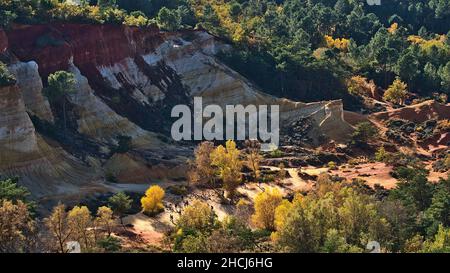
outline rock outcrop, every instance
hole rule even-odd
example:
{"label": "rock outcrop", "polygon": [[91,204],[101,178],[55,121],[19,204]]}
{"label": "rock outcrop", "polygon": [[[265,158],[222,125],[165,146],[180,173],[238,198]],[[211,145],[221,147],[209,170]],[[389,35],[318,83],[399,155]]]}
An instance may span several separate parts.
{"label": "rock outcrop", "polygon": [[9,162],[16,162],[19,158],[14,155],[27,154],[30,155],[28,159],[32,160],[36,158],[38,149],[37,140],[34,127],[28,115],[27,116],[25,105],[20,91],[17,86],[0,87],[0,142],[2,149],[2,156],[0,162],[0,166],[7,166]]}
{"label": "rock outcrop", "polygon": [[[35,128],[31,120],[26,111],[26,107],[20,89],[16,86],[0,87],[0,169],[2,176],[20,176],[21,182],[31,190],[35,196],[44,196],[50,193],[70,192],[74,185],[79,186],[86,184],[86,180],[93,171],[89,169],[63,150],[52,144],[45,141],[40,135],[36,133]],[[64,185],[70,185],[70,187],[64,187]]]}
{"label": "rock outcrop", "polygon": [[[0,173],[22,176],[27,183],[44,188],[48,185],[80,185],[74,180],[82,180],[86,183],[98,183],[111,168],[118,168],[123,182],[147,182],[149,177],[165,178],[161,176],[161,169],[179,176],[187,156],[192,155],[192,148],[171,141],[168,135],[172,121],[169,114],[173,106],[179,104],[191,104],[194,96],[202,96],[204,105],[215,104],[223,106],[231,104],[280,105],[280,126],[300,118],[308,120],[312,127],[308,134],[316,142],[318,135],[337,142],[345,141],[352,128],[344,119],[342,103],[338,101],[307,103],[295,102],[265,94],[250,82],[221,62],[215,55],[222,50],[231,50],[229,46],[204,31],[162,32],[155,28],[138,28],[123,26],[71,24],[50,24],[46,25],[17,25],[5,32],[0,29],[0,55],[8,56],[10,69],[17,79],[17,85],[0,89]],[[76,77],[76,92],[67,97],[68,112],[66,124],[62,127],[63,114],[61,106],[47,100],[43,91],[49,74],[59,70],[71,71]],[[129,136],[132,140],[132,150],[128,153],[114,153],[119,136]],[[42,194],[64,191],[64,186],[52,192],[41,190]],[[119,167],[121,161],[130,168]]]}
{"label": "rock outcrop", "polygon": [[23,99],[26,106],[26,109],[29,113],[49,122],[53,122],[54,120],[50,105],[46,97],[42,94],[43,86],[42,81],[38,72],[38,67],[37,63],[33,61],[25,62],[18,62],[13,64],[9,66],[9,70],[14,74],[17,81],[17,84],[22,94]]}

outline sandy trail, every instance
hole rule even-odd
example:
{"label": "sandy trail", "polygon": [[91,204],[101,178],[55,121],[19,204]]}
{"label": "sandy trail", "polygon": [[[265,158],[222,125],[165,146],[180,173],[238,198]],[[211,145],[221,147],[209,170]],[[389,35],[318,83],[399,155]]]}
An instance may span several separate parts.
{"label": "sandy trail", "polygon": [[291,177],[283,181],[284,183],[289,182],[287,183],[292,183],[292,190],[297,191],[307,191],[312,189],[313,185],[313,183],[311,183],[302,179],[298,174],[298,169],[294,168],[289,168],[285,169],[287,170],[290,176]]}
{"label": "sandy trail", "polygon": [[[314,183],[310,183],[310,182],[303,179],[298,175],[298,169],[296,168],[285,168],[285,169],[289,174],[290,177],[286,178],[281,181],[281,185],[289,190],[297,192],[300,191],[307,191],[311,189]],[[271,170],[280,170],[280,168],[279,167],[271,166],[265,166],[263,167],[268,168]]]}

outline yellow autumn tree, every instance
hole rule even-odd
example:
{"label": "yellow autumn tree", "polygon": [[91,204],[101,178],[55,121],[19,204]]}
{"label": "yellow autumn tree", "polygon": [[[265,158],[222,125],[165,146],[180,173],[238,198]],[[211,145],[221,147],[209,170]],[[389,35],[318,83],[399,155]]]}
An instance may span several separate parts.
{"label": "yellow autumn tree", "polygon": [[276,207],[274,217],[274,228],[276,229],[280,229],[283,225],[284,224],[287,217],[287,214],[292,207],[293,204],[287,200],[282,200],[282,202]]}
{"label": "yellow autumn tree", "polygon": [[233,140],[227,140],[225,147],[221,145],[216,148],[211,154],[211,161],[213,166],[217,167],[218,176],[222,179],[224,189],[227,193],[229,198],[231,199],[235,196],[236,189],[239,185],[241,181],[241,174],[242,162],[240,158],[240,151],[237,149],[236,144]]}
{"label": "yellow autumn tree", "polygon": [[0,253],[17,253],[30,251],[31,247],[33,244],[36,228],[36,224],[31,215],[26,204],[21,201],[14,202],[4,199],[0,201]]}
{"label": "yellow autumn tree", "polygon": [[426,42],[426,40],[420,36],[416,35],[409,35],[407,39],[410,43],[415,44],[421,44]]}
{"label": "yellow autumn tree", "polygon": [[196,185],[206,185],[214,181],[214,169],[212,165],[210,156],[214,148],[214,144],[208,141],[204,141],[198,145],[194,152],[195,159],[188,162],[189,166],[188,177],[189,181]]}
{"label": "yellow autumn tree", "polygon": [[441,52],[439,53],[447,57],[450,53],[450,47],[448,44],[447,39],[447,35],[436,35],[434,38],[430,39],[424,39],[423,37],[415,35],[410,35],[407,39],[410,43],[419,45],[422,54],[429,55],[427,56],[436,55],[436,51]]}
{"label": "yellow autumn tree", "polygon": [[398,23],[395,23],[395,22],[388,28],[388,32],[392,34],[394,34],[398,29]]}
{"label": "yellow autumn tree", "polygon": [[68,216],[68,224],[72,232],[71,238],[79,242],[83,250],[87,251],[91,250],[95,243],[93,235],[92,230],[88,229],[92,226],[92,218],[91,213],[86,206],[76,206],[71,210],[69,211]]}
{"label": "yellow autumn tree", "polygon": [[261,145],[260,144],[257,140],[247,140],[245,143],[246,147],[245,152],[246,159],[245,164],[252,170],[253,174],[254,181],[258,181],[258,180],[260,176],[260,161],[262,160],[262,156],[260,154]]}
{"label": "yellow autumn tree", "polygon": [[407,84],[403,82],[397,77],[392,84],[388,88],[383,96],[383,99],[390,102],[398,104],[403,104],[405,99],[408,97]]}
{"label": "yellow autumn tree", "polygon": [[210,205],[205,202],[199,200],[195,200],[189,205],[184,208],[177,222],[177,226],[181,232],[184,230],[193,230],[204,231],[211,227],[214,223],[215,217],[214,212]]}
{"label": "yellow autumn tree", "polygon": [[338,38],[334,39],[334,38],[328,35],[325,35],[324,37],[326,45],[329,48],[336,48],[342,51],[346,52],[348,49],[350,42],[350,40],[345,38]]}
{"label": "yellow autumn tree", "polygon": [[254,28],[251,23],[247,21],[255,18],[249,19],[241,15],[241,4],[234,1],[222,0],[197,0],[195,1],[191,1],[191,5],[197,18],[201,18],[205,16],[205,7],[210,6],[214,12],[217,17],[218,22],[217,22],[220,28],[220,32],[222,32],[235,42],[242,42],[248,39],[248,30]]}
{"label": "yellow autumn tree", "polygon": [[159,186],[158,185],[154,185],[150,187],[149,187],[146,192],[144,197],[141,198],[141,202],[142,208],[144,213],[148,215],[153,216],[164,210],[164,207],[162,201],[164,197],[165,193],[163,189]]}
{"label": "yellow autumn tree", "polygon": [[112,233],[114,228],[117,224],[116,218],[114,217],[112,209],[106,206],[102,206],[98,208],[97,212],[97,216],[95,220],[95,222],[96,226],[102,229],[110,237]]}
{"label": "yellow autumn tree", "polygon": [[72,232],[71,228],[68,223],[68,214],[66,211],[66,206],[60,203],[53,208],[52,212],[49,217],[44,219],[44,223],[48,231],[50,238],[49,242],[51,243],[51,250],[57,251],[61,253],[65,253],[67,251],[66,247],[66,243],[67,243],[70,237]]}
{"label": "yellow autumn tree", "polygon": [[357,75],[345,80],[348,92],[353,95],[358,96],[368,96],[370,97],[374,95],[376,88],[376,86],[373,81],[369,81],[367,78]]}
{"label": "yellow autumn tree", "polygon": [[256,227],[261,228],[268,230],[275,230],[275,212],[276,208],[280,205],[283,199],[281,193],[276,189],[269,188],[265,191],[260,193],[255,197],[254,204],[255,212],[252,216],[252,222]]}

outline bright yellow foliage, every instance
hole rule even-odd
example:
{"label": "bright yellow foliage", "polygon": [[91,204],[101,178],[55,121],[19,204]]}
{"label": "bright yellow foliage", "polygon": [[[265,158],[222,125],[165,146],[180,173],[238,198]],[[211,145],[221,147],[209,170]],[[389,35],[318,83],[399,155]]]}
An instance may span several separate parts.
{"label": "bright yellow foliage", "polygon": [[324,37],[326,44],[328,48],[336,48],[342,51],[346,52],[348,49],[348,48],[350,41],[349,39],[341,38],[332,39],[334,38],[328,35],[325,35]]}
{"label": "bright yellow foliage", "polygon": [[412,43],[415,44],[421,44],[427,41],[420,36],[416,35],[411,35],[409,36],[408,36],[407,40]]}
{"label": "bright yellow foliage", "polygon": [[392,34],[394,34],[398,29],[398,23],[394,23],[388,28],[388,32]]}
{"label": "bright yellow foliage", "polygon": [[375,93],[376,87],[373,81],[369,81],[367,78],[357,75],[358,76],[353,76],[349,79],[346,80],[346,85],[349,93],[353,95],[360,96],[367,96],[371,97]]}
{"label": "bright yellow foliage", "polygon": [[145,17],[141,15],[140,15],[136,17],[131,15],[127,15],[123,23],[124,25],[131,26],[144,27],[148,26],[149,22],[149,20]]}
{"label": "bright yellow foliage", "polygon": [[210,227],[213,222],[214,217],[213,211],[210,206],[206,203],[199,200],[195,200],[191,205],[185,207],[177,223],[178,227],[182,230],[187,230],[191,229],[198,230],[202,231]]}
{"label": "bright yellow foliage", "polygon": [[255,212],[252,217],[253,224],[259,228],[263,228],[269,230],[275,230],[275,211],[278,206],[282,203],[282,196],[278,189],[268,189],[265,191],[260,193],[255,197],[254,204]]}
{"label": "bright yellow foliage", "polygon": [[407,84],[403,82],[397,77],[394,81],[389,87],[386,91],[383,97],[384,100],[399,104],[403,104],[404,100],[407,98],[408,94],[407,88]]}
{"label": "bright yellow foliage", "polygon": [[92,218],[91,219],[91,214],[89,210],[86,206],[76,206],[71,210],[69,211],[68,216],[69,221],[72,221],[74,225],[88,227]]}
{"label": "bright yellow foliage", "polygon": [[236,144],[233,140],[228,140],[225,148],[221,145],[216,148],[211,154],[212,165],[218,167],[218,176],[222,179],[224,184],[224,188],[228,193],[230,198],[232,198],[237,188],[241,181],[241,174],[242,162],[239,157],[240,157],[240,151],[236,148]]}
{"label": "bright yellow foliage", "polygon": [[83,249],[90,249],[94,243],[92,238],[91,233],[88,229],[92,224],[92,218],[91,214],[89,210],[86,206],[76,206],[71,210],[69,211],[68,216],[68,222],[69,226],[72,231],[72,238],[78,241],[81,245]]}
{"label": "bright yellow foliage", "polygon": [[242,27],[241,22],[239,22],[240,18],[233,19],[230,13],[230,4],[233,3],[223,0],[198,0],[191,4],[197,17],[203,17],[203,9],[207,4],[211,5],[211,6],[219,18],[220,26],[224,28],[230,37],[233,41],[238,42],[243,41],[246,37],[245,29]]}
{"label": "bright yellow foliage", "polygon": [[101,228],[106,231],[109,237],[110,236],[116,223],[116,219],[114,218],[112,209],[106,206],[102,206],[98,208],[97,213],[97,217],[95,220],[96,226]]}
{"label": "bright yellow foliage", "polygon": [[159,186],[157,185],[153,185],[146,191],[145,196],[141,198],[141,202],[142,208],[144,213],[151,215],[154,215],[162,211],[164,208],[162,201],[164,197],[165,193],[163,189]]}
{"label": "bright yellow foliage", "polygon": [[450,48],[446,43],[447,38],[446,35],[441,35],[437,36],[433,39],[427,40],[419,36],[415,35],[412,35],[408,36],[407,40],[413,44],[417,44],[419,45],[422,52],[426,54],[430,54],[433,53],[431,48],[435,48],[440,51],[444,51],[446,54],[450,54]]}
{"label": "bright yellow foliage", "polygon": [[275,209],[274,221],[274,225],[275,229],[278,229],[282,226],[286,219],[287,215],[287,214],[292,207],[293,204],[287,200],[282,200],[281,204]]}

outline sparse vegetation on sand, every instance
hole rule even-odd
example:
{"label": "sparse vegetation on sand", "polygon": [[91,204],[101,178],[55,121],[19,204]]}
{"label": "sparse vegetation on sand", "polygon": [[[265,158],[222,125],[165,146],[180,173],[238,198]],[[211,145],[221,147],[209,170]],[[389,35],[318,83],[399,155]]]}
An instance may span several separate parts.
{"label": "sparse vegetation on sand", "polygon": [[[431,184],[427,179],[428,172],[413,161],[406,161],[401,165],[395,165],[393,175],[399,181],[394,188],[387,190],[380,186],[372,187],[365,185],[364,179],[348,180],[324,172],[312,180],[313,186],[309,191],[292,191],[287,185],[256,187],[254,194],[247,190],[256,183],[251,180],[233,185],[234,194],[225,196],[217,189],[221,187],[227,192],[231,189],[225,185],[227,168],[234,165],[236,174],[242,176],[246,169],[239,161],[249,157],[248,152],[255,154],[255,150],[239,150],[233,141],[228,141],[225,147],[202,143],[198,147],[196,160],[190,170],[198,173],[210,168],[210,180],[192,184],[194,188],[186,188],[185,199],[174,207],[164,200],[175,200],[166,195],[162,186],[152,185],[145,193],[141,200],[143,212],[146,216],[137,222],[121,220],[131,208],[131,199],[121,192],[109,198],[109,206],[99,206],[95,216],[86,206],[80,205],[69,208],[59,203],[43,221],[44,225],[36,225],[41,220],[28,211],[26,189],[17,186],[17,180],[2,180],[0,190],[2,202],[0,212],[13,214],[2,214],[2,228],[7,222],[9,228],[2,231],[0,238],[4,251],[14,251],[25,252],[31,250],[66,252],[65,243],[70,240],[80,241],[82,251],[126,251],[132,239],[126,234],[146,223],[150,229],[147,236],[154,246],[177,252],[279,251],[288,252],[363,252],[368,241],[375,240],[381,243],[383,252],[446,252],[450,246],[441,237],[448,236],[448,216],[450,212],[450,177]],[[376,153],[377,160],[384,161],[388,154],[382,146]],[[206,191],[205,184],[213,190],[208,202],[198,194]],[[154,238],[158,221],[164,227],[158,240]],[[211,161],[200,151],[209,146]],[[331,160],[327,165],[333,171],[339,170]],[[216,205],[227,207],[225,215]],[[145,240],[140,243],[142,248],[150,247]],[[281,182],[292,179],[278,176]],[[298,177],[291,181],[299,184]],[[9,236],[9,231],[14,231],[14,235]],[[248,169],[253,175],[255,169]],[[263,177],[268,174],[258,172]]]}

